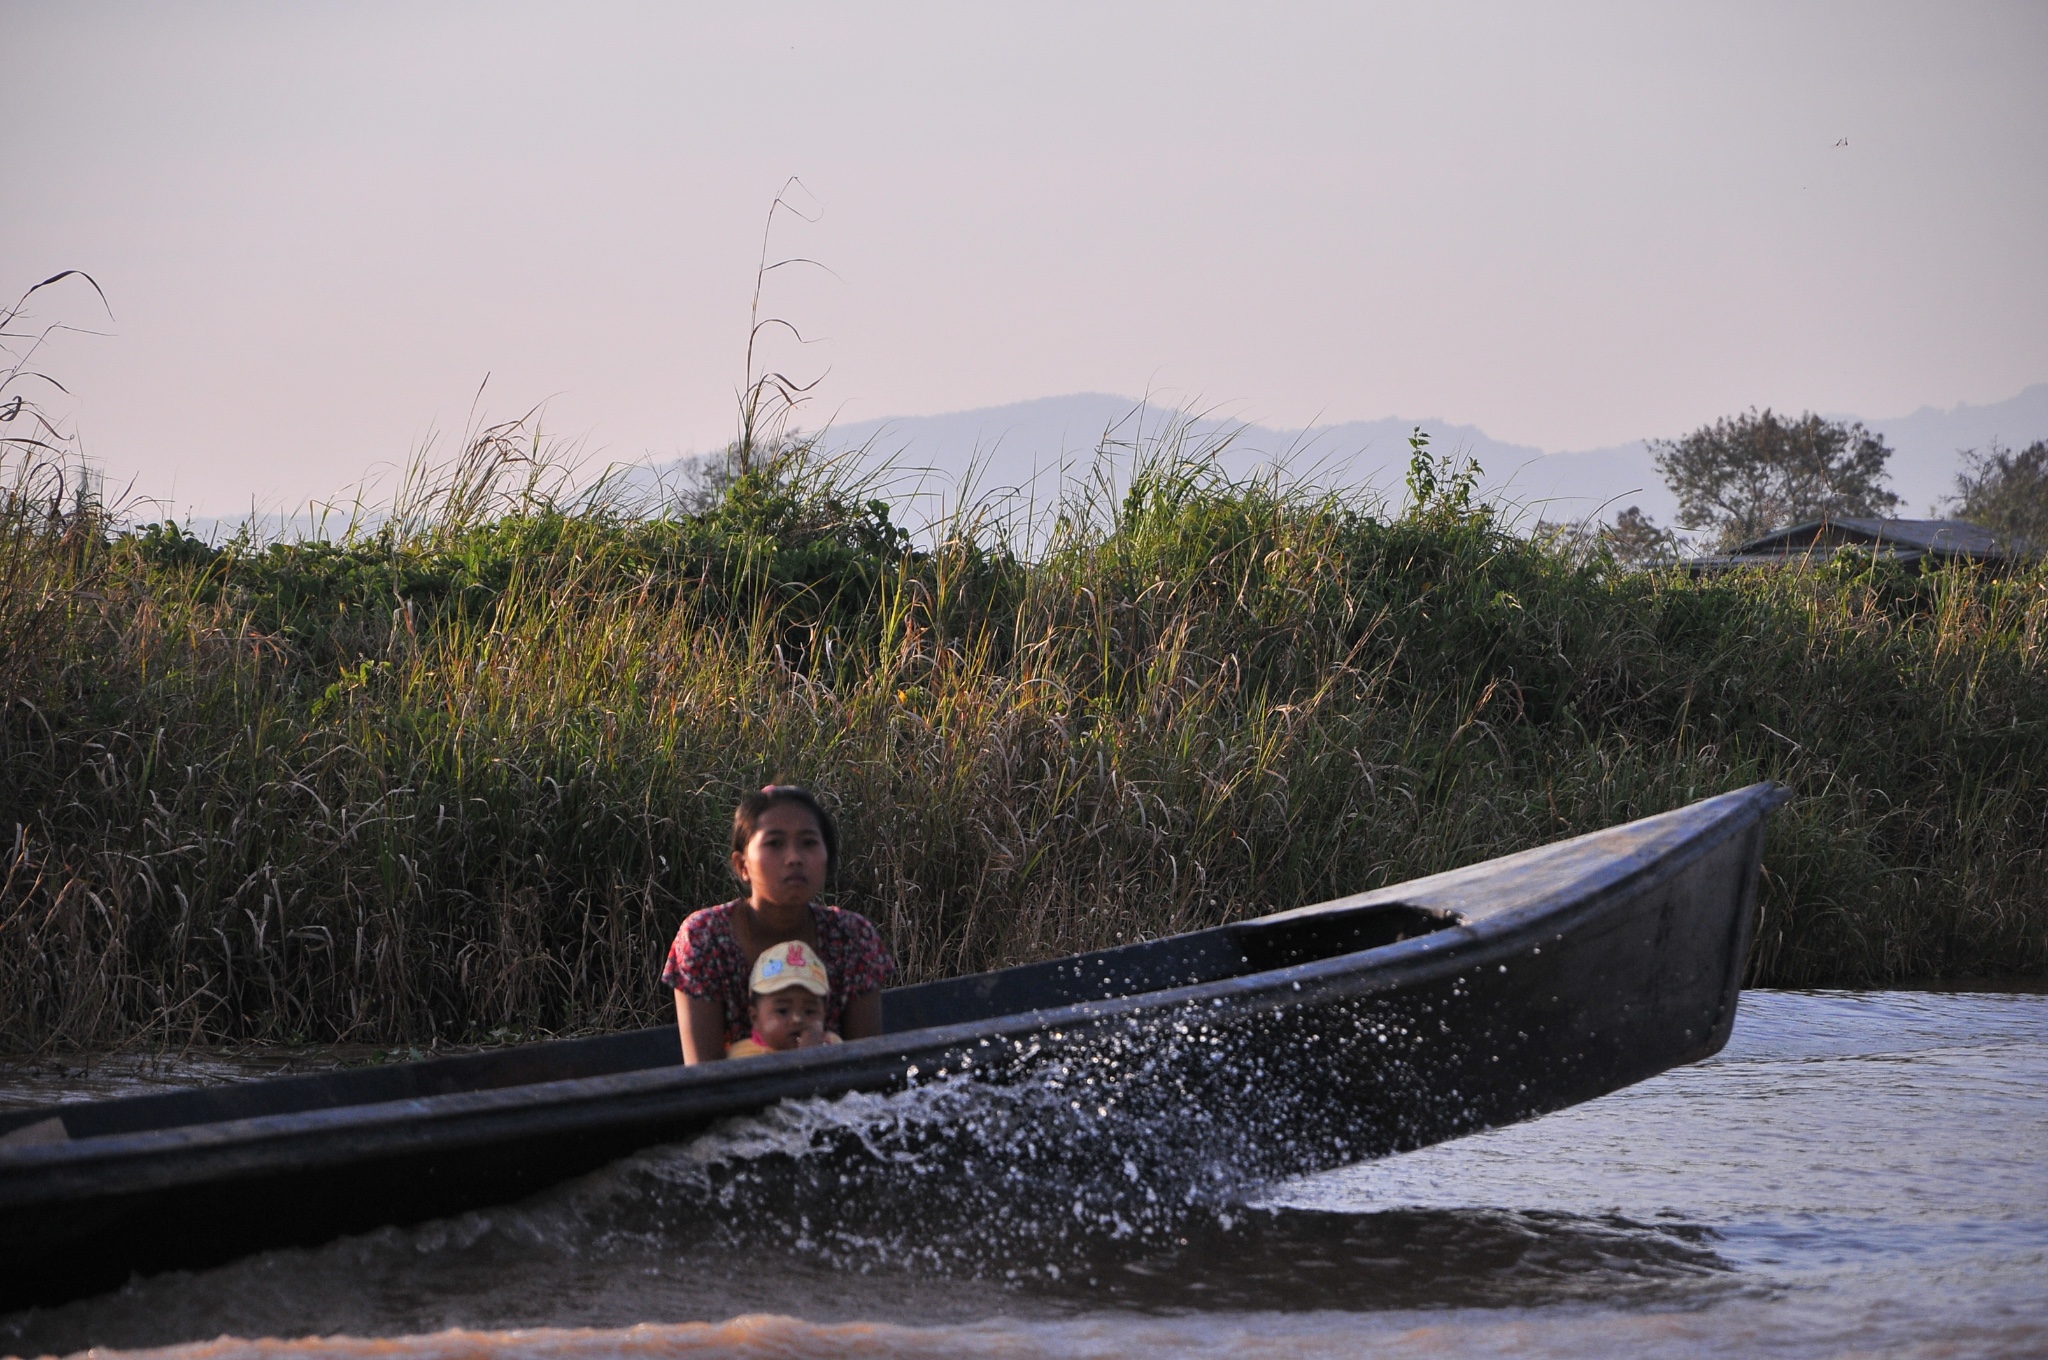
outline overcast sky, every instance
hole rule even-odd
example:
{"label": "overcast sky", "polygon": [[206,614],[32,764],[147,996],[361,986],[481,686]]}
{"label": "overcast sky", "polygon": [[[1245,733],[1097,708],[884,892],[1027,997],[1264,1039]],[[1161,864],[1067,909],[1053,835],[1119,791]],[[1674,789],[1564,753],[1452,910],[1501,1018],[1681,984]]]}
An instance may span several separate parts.
{"label": "overcast sky", "polygon": [[459,434],[486,374],[485,414],[509,417],[545,400],[549,426],[603,458],[673,457],[730,437],[764,211],[792,174],[815,221],[780,221],[771,249],[824,262],[772,275],[766,301],[818,341],[770,357],[817,387],[812,422],[949,411],[1085,389],[1193,400],[1271,425],[1434,415],[1552,451],[1672,434],[1753,404],[1879,415],[2009,397],[2048,371],[2048,5],[1010,5],[47,4],[0,0],[8,124],[0,284],[10,295],[63,267],[90,270],[109,294],[111,321],[80,291],[43,294],[34,312],[106,332],[58,337],[47,354],[91,456],[142,491],[205,509],[276,508],[343,489],[440,431]]}

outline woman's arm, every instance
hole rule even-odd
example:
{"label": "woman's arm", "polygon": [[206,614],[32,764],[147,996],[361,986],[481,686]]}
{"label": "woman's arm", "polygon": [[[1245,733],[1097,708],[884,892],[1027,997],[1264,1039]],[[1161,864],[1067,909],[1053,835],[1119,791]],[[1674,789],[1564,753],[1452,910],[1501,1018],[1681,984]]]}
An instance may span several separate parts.
{"label": "woman's arm", "polygon": [[[675,991],[676,1008],[685,1065],[693,1065],[708,1061],[722,1060],[726,1057],[724,1008],[718,1001],[690,995],[679,988]],[[879,997],[876,993],[876,1025],[879,1033]]]}
{"label": "woman's arm", "polygon": [[876,1036],[882,1033],[882,1009],[880,992],[875,989],[847,997],[842,1013],[842,1038],[850,1040]]}

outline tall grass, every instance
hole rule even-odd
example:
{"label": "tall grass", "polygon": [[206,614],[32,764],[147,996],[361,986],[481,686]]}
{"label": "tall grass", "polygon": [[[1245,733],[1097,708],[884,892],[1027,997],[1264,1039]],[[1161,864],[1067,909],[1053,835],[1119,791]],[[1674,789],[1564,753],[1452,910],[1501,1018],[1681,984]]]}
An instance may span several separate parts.
{"label": "tall grass", "polygon": [[715,502],[687,511],[557,495],[518,426],[484,432],[453,469],[419,480],[383,524],[333,543],[202,543],[169,524],[124,532],[62,463],[16,458],[0,498],[0,1035],[7,1047],[226,1039],[407,1041],[654,1023],[668,1012],[658,961],[686,911],[730,895],[723,833],[736,792],[773,780],[811,783],[841,809],[849,852],[834,892],[878,922],[910,979],[995,966],[1198,926],[1406,879],[1778,777],[1800,793],[1771,832],[1755,980],[1784,985],[2048,966],[2048,574],[1907,576],[1874,561],[1703,580],[1641,572],[1506,532],[1448,468],[1398,517],[1277,480],[1230,480],[1207,450],[1167,437],[1121,482],[1083,481],[1035,525],[964,511],[913,544],[885,502],[794,445],[728,479]]}

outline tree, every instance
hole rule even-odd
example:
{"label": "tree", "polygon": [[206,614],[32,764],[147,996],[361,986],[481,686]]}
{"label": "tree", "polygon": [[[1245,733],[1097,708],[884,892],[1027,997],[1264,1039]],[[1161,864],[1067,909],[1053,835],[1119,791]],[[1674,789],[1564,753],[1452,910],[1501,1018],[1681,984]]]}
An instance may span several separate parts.
{"label": "tree", "polygon": [[1658,469],[1680,501],[1679,523],[1686,529],[1715,531],[1720,547],[1728,548],[1777,528],[1830,516],[1879,516],[1896,509],[1901,499],[1882,485],[1890,447],[1858,423],[1830,422],[1810,413],[1793,420],[1753,408],[1748,414],[1721,419],[1678,440],[1649,441]]}
{"label": "tree", "polygon": [[1994,442],[1987,451],[1965,450],[1961,455],[1966,466],[1956,474],[1956,494],[1948,502],[1957,516],[1993,530],[2002,538],[2017,541],[2035,548],[2048,548],[2048,440],[2038,440],[2017,453]]}
{"label": "tree", "polygon": [[1602,526],[1600,538],[1618,562],[1632,566],[1640,566],[1669,561],[1676,557],[1679,545],[1676,535],[1657,524],[1637,506],[1631,506],[1620,512],[1612,526]]}

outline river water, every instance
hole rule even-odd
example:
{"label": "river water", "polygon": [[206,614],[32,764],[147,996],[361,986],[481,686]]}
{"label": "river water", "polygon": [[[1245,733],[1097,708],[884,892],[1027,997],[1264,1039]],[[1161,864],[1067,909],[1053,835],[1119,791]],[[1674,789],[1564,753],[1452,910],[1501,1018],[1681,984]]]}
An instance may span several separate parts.
{"label": "river water", "polygon": [[[1178,1164],[1176,1130],[1090,1123],[1063,1125],[1027,1099],[953,1087],[788,1106],[637,1157],[520,1205],[129,1284],[107,1296],[0,1318],[0,1351],[24,1355],[169,1347],[188,1360],[267,1355],[581,1360],[603,1356],[1117,1356],[1141,1352],[1211,1356],[2048,1356],[2048,995],[2023,992],[1750,992],[1724,1053],[1584,1106],[1433,1148],[1276,1184],[1238,1183],[1227,1166]],[[16,1073],[0,1102],[77,1098],[143,1079],[105,1064],[94,1072]],[[156,1080],[224,1079],[244,1069],[195,1061]]]}

